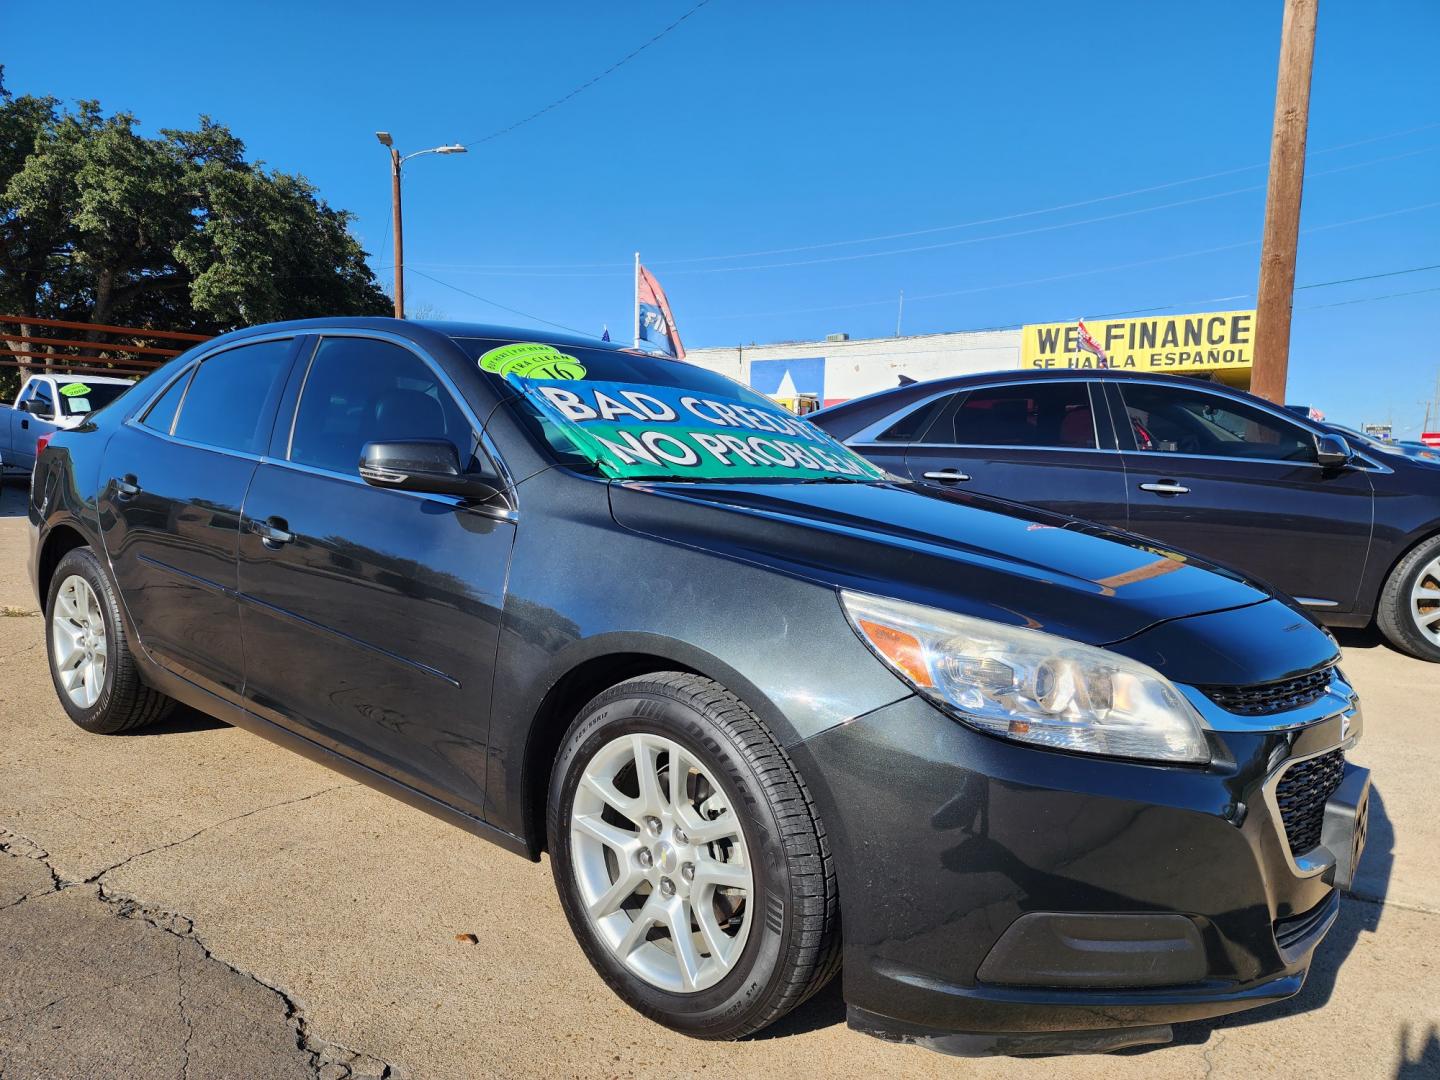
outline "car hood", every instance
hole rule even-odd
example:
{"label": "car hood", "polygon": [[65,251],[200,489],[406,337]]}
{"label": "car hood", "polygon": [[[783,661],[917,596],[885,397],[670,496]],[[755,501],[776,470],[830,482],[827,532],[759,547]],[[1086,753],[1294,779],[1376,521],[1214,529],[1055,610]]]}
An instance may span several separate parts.
{"label": "car hood", "polygon": [[632,481],[611,483],[611,511],[621,527],[750,562],[761,563],[832,585],[904,599],[1099,645],[1116,643],[1169,620],[1252,605],[1271,597],[1265,587],[1130,535],[999,499],[905,483],[857,484],[709,484]]}

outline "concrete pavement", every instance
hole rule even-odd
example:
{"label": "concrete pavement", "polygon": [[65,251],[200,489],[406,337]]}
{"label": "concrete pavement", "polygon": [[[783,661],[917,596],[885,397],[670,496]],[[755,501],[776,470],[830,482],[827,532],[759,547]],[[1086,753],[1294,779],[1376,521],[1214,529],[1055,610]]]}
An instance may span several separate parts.
{"label": "concrete pavement", "polygon": [[114,739],[85,735],[64,717],[48,678],[40,620],[24,576],[23,492],[11,481],[0,498],[0,782],[0,1077],[185,1075],[193,1076],[386,1075],[410,1077],[704,1076],[1131,1077],[1440,1077],[1440,834],[1433,778],[1440,774],[1440,672],[1364,638],[1347,639],[1345,669],[1365,697],[1368,730],[1355,758],[1376,770],[1375,819],[1361,879],[1302,994],[1281,1006],[1178,1029],[1172,1047],[1103,1057],[962,1061],[849,1033],[837,984],[761,1038],[734,1044],[696,1043],[644,1021],[613,997],[587,965],[562,916],[546,866],[529,863],[243,732],[186,712],[158,729]]}

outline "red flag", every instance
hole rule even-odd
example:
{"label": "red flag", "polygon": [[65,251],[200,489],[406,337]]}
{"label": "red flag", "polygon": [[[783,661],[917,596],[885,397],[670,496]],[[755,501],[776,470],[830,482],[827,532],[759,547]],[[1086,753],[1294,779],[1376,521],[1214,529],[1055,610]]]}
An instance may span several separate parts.
{"label": "red flag", "polygon": [[684,359],[685,352],[665,293],[653,276],[637,260],[636,271],[637,341],[649,342],[676,359]]}
{"label": "red flag", "polygon": [[1107,367],[1108,358],[1104,350],[1090,333],[1083,320],[1077,320],[1079,347],[1083,350],[1091,353],[1097,357],[1098,367],[1103,368]]}

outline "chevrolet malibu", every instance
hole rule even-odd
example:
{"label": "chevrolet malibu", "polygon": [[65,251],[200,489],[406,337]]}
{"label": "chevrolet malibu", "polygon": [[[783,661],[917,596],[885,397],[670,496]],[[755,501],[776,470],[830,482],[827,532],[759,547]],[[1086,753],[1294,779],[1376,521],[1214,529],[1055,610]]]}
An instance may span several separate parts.
{"label": "chevrolet malibu", "polygon": [[643,1015],[695,1037],[734,1038],[760,1031],[841,972],[853,1028],[962,1055],[1100,1050],[1167,1041],[1171,1024],[1272,1003],[1298,992],[1364,845],[1369,774],[1344,759],[1362,724],[1331,638],[1297,608],[1254,583],[1101,526],[975,494],[915,484],[885,473],[754,392],[696,367],[593,341],[468,325],[344,319],[270,325],[227,334],[172,360],[112,406],[45,440],[31,484],[32,574],[45,613],[51,674],[63,708],[82,729],[110,735],[156,721],[177,701],[265,736],[533,860],[548,851],[563,910],[599,977]]}

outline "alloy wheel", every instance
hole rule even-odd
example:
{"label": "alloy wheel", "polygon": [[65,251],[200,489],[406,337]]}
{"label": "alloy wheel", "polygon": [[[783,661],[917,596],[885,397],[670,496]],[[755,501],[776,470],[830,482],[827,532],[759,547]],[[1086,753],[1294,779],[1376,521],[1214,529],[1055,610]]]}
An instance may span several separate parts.
{"label": "alloy wheel", "polygon": [[1413,622],[1420,633],[1433,644],[1440,645],[1440,557],[1436,557],[1424,566],[1416,578],[1410,593],[1410,611]]}
{"label": "alloy wheel", "polygon": [[73,574],[64,580],[56,594],[51,619],[51,633],[55,668],[63,689],[75,705],[86,710],[94,705],[103,691],[108,657],[107,637],[103,613],[94,591],[86,578]]}
{"label": "alloy wheel", "polygon": [[609,741],[588,762],[577,787],[569,823],[571,860],[586,914],[602,941],[631,972],[656,988],[677,993],[695,993],[716,984],[735,966],[745,947],[753,915],[754,879],[741,823],[711,771],[679,743],[660,735],[634,732]]}

